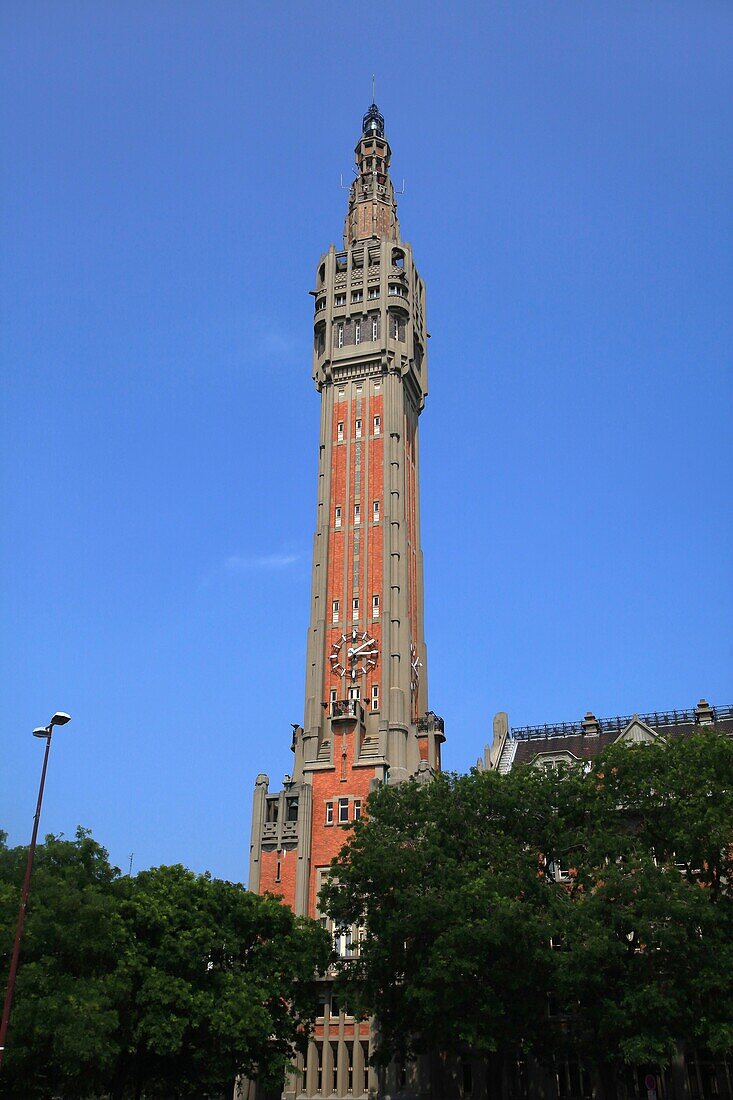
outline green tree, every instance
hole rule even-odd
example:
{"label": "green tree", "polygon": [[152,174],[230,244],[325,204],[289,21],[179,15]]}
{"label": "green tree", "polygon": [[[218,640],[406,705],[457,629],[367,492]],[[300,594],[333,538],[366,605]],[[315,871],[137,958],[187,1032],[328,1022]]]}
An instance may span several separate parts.
{"label": "green tree", "polygon": [[490,1073],[499,1077],[503,1054],[511,1047],[534,1048],[547,1036],[546,996],[551,974],[547,945],[556,923],[556,893],[547,889],[539,871],[537,844],[528,842],[550,818],[546,808],[554,802],[554,785],[544,773],[528,772],[507,777],[482,772],[460,777],[444,774],[425,787],[411,781],[397,788],[383,787],[368,799],[368,815],[356,824],[351,838],[333,866],[334,878],[321,897],[337,923],[364,925],[366,931],[359,959],[340,963],[344,994],[358,1011],[379,1017],[377,1061],[403,1060],[437,1046],[452,1054],[468,1049],[487,1058]]}
{"label": "green tree", "polygon": [[425,787],[413,782],[375,792],[334,867],[322,900],[336,921],[367,927],[360,959],[340,962],[345,993],[356,1007],[380,1020],[378,1059],[404,1058],[438,1044],[451,1053],[469,1048],[500,1072],[502,1053],[518,1048],[540,1056],[568,1040],[597,1070],[611,1097],[621,1065],[667,1064],[685,1041],[720,1053],[733,1045],[733,925],[732,921],[733,741],[710,730],[669,744],[611,747],[590,765],[514,769],[508,776],[474,772],[465,777],[443,776]]}
{"label": "green tree", "polygon": [[[117,968],[119,957],[130,949],[130,937],[121,916],[113,885],[119,872],[110,866],[106,851],[81,828],[72,842],[49,836],[38,846],[8,1039],[8,1046],[0,1080],[0,1095],[26,1098],[52,1096],[60,1092],[69,1097],[87,1096],[102,1091],[113,1067],[118,1010]],[[0,923],[5,979],[14,935],[20,891],[28,849],[3,847],[0,851]]]}
{"label": "green tree", "polygon": [[[115,1098],[230,1094],[235,1077],[242,1073],[272,1084],[281,1080],[294,1046],[305,1042],[314,1010],[314,976],[327,965],[330,946],[326,932],[313,922],[296,917],[274,897],[251,895],[243,887],[175,867],[162,867],[124,878],[109,863],[106,852],[82,829],[72,842],[50,837],[38,849],[0,1095],[28,1100],[61,1094],[69,1098],[112,1094]],[[26,849],[0,849],[0,908],[4,953],[10,952]]]}
{"label": "green tree", "polygon": [[281,1083],[295,1045],[304,1046],[314,1009],[316,972],[326,968],[331,944],[324,930],[314,922],[298,918],[274,897],[254,895],[237,886],[175,866],[149,870],[123,883],[123,916],[136,944],[121,968],[122,986],[119,1042],[120,1054],[114,1092],[121,1097],[129,1085],[146,1096],[212,1094],[231,1088],[237,1074],[256,1077],[272,1088]]}
{"label": "green tree", "polygon": [[613,1095],[621,1063],[667,1065],[684,1043],[721,1053],[733,1048],[733,895],[731,888],[733,829],[733,741],[711,729],[688,739],[639,746],[613,745],[597,758],[579,785],[575,775],[575,814],[566,818],[565,846],[573,855],[562,933],[566,951],[556,956],[555,988],[562,1007],[572,1022],[573,1039],[589,1060],[596,1060],[608,1094]]}

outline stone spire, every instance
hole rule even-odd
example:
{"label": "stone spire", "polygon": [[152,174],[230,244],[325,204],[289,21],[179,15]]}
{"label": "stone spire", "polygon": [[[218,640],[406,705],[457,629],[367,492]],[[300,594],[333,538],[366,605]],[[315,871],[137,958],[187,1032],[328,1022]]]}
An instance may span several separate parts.
{"label": "stone spire", "polygon": [[389,175],[391,152],[389,144],[384,135],[384,119],[374,101],[363,118],[361,136],[355,150],[358,173],[351,186],[344,232],[344,247],[348,248],[358,241],[383,238],[399,242],[400,236],[394,187]]}

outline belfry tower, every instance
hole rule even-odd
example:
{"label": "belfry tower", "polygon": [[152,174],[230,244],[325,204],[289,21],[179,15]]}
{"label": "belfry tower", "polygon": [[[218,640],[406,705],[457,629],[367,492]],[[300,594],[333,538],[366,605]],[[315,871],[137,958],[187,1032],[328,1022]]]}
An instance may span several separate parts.
{"label": "belfry tower", "polygon": [[[321,397],[316,526],[314,539],[311,606],[306,652],[304,724],[293,727],[293,770],[280,792],[270,792],[268,776],[257,777],[253,810],[249,888],[277,893],[298,913],[318,917],[318,894],[330,862],[344,843],[344,828],[358,818],[373,784],[425,778],[439,769],[444,723],[427,709],[427,663],[423,616],[423,570],[420,537],[418,420],[427,394],[425,288],[415,266],[411,246],[401,240],[394,189],[389,174],[391,150],[384,133],[384,120],[374,102],[366,113],[356,151],[357,172],[350,190],[342,250],[332,245],[319,261],[314,296],[313,378]],[[325,981],[322,1011],[308,1058],[305,1079],[292,1081],[285,1095],[366,1097],[371,1073],[366,1065],[370,1026],[353,1021],[335,1002]],[[358,953],[358,934],[334,930],[336,948],[343,954]]]}

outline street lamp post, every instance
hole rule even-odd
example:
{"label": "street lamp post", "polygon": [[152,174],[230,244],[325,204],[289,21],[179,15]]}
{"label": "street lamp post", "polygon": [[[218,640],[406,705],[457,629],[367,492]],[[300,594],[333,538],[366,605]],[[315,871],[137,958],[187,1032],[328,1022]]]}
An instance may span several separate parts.
{"label": "street lamp post", "polygon": [[50,745],[54,726],[62,726],[70,721],[70,715],[58,711],[52,718],[48,726],[36,728],[33,732],[34,737],[45,738],[46,743],[32,836],[22,890],[17,925],[0,1028],[0,1067],[5,1053],[5,1043],[12,1003],[29,891],[40,817]]}

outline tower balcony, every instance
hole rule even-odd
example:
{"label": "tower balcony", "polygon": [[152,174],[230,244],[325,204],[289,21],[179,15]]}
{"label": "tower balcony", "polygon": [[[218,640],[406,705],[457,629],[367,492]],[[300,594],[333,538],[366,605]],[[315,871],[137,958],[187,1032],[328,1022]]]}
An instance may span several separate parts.
{"label": "tower balcony", "polygon": [[359,700],[351,699],[343,699],[330,702],[330,716],[333,724],[345,721],[358,721],[363,727],[365,724],[365,713],[363,705]]}

